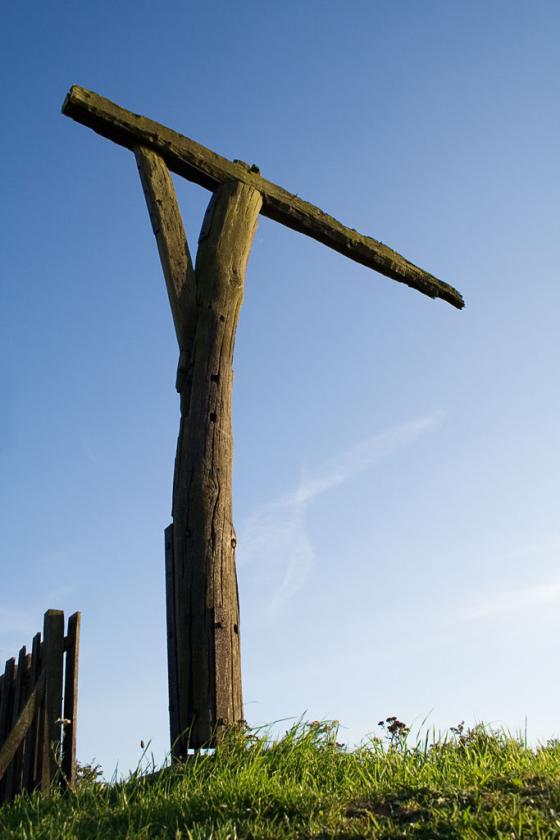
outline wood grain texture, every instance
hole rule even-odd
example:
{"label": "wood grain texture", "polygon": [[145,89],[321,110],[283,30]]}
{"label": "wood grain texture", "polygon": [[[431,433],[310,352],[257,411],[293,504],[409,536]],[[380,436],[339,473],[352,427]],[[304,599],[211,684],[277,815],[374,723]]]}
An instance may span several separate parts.
{"label": "wood grain texture", "polygon": [[163,159],[170,170],[212,191],[227,181],[237,180],[252,187],[262,195],[263,202],[261,212],[268,217],[313,238],[347,257],[399,282],[403,283],[432,298],[441,298],[460,310],[464,305],[463,297],[455,288],[410,262],[394,250],[374,238],[360,234],[296,195],[261,177],[257,169],[239,161],[230,161],[192,140],[148,118],[131,112],[93,92],[78,86],[72,86],[62,106],[62,113],[92,129],[101,135],[129,149],[134,149],[139,146],[152,150]]}
{"label": "wood grain texture", "polygon": [[232,363],[236,328],[243,295],[246,266],[256,227],[262,199],[258,192],[248,185],[235,181],[220,186],[212,197],[199,244],[195,269],[197,314],[191,359],[192,375],[189,401],[181,401],[182,413],[177,450],[173,499],[173,540],[175,572],[175,607],[177,642],[179,713],[179,728],[189,733],[180,746],[180,754],[186,754],[187,746],[196,748],[215,743],[217,728],[237,723],[243,719],[239,642],[239,609],[235,563],[236,538],[232,520],[232,459],[233,453],[231,407],[233,378]]}

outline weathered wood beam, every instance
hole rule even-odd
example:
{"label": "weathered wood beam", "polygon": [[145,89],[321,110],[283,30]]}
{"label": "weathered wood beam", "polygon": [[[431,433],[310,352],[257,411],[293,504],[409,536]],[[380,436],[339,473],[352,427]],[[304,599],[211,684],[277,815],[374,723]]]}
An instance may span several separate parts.
{"label": "weathered wood beam", "polygon": [[258,169],[238,161],[229,161],[198,143],[148,118],[131,112],[93,92],[73,85],[63,104],[62,113],[87,126],[111,140],[130,149],[140,146],[150,148],[163,158],[170,170],[212,191],[225,181],[238,180],[261,192],[263,203],[261,212],[268,217],[317,240],[351,259],[415,289],[432,298],[441,298],[460,310],[464,305],[463,298],[457,290],[407,260],[395,251],[377,240],[360,234],[344,225],[318,208],[260,176]]}
{"label": "weathered wood beam", "polygon": [[195,268],[198,311],[192,349],[192,368],[188,378],[177,378],[181,397],[181,419],[176,458],[173,495],[173,540],[175,640],[179,731],[188,735],[174,746],[174,755],[186,756],[188,747],[214,746],[227,726],[239,724],[243,717],[240,654],[239,613],[235,559],[236,537],[232,519],[232,422],[233,354],[236,329],[243,296],[246,267],[258,220],[262,200],[259,192],[238,181],[230,181],[215,190],[201,230]]}
{"label": "weathered wood beam", "polygon": [[194,301],[195,291],[194,271],[178,202],[172,180],[165,162],[159,155],[144,147],[135,147],[134,151],[163,270],[177,338],[180,349],[189,356],[194,330],[193,318],[195,311]]}

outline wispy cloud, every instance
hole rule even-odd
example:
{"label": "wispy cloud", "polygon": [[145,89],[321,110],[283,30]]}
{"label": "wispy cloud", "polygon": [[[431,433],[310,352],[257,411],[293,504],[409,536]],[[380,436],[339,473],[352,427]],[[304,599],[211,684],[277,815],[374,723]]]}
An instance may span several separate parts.
{"label": "wispy cloud", "polygon": [[506,589],[496,592],[492,596],[475,601],[463,608],[460,615],[463,621],[479,621],[508,615],[515,616],[548,606],[560,604],[560,582],[553,581],[548,583],[523,587]]}
{"label": "wispy cloud", "polygon": [[239,552],[240,566],[258,562],[263,570],[265,581],[271,592],[266,614],[273,618],[304,585],[314,565],[315,551],[306,529],[305,515],[309,505],[324,493],[341,485],[409,444],[441,423],[444,413],[437,413],[398,425],[368,438],[340,455],[326,461],[315,470],[304,470],[297,486],[284,497],[258,507],[240,529]]}

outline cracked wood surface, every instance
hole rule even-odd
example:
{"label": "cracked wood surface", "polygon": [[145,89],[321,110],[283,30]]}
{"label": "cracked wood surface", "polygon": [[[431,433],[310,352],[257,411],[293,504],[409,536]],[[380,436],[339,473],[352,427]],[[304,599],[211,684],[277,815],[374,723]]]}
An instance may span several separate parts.
{"label": "cracked wood surface", "polygon": [[347,257],[397,281],[405,284],[432,298],[441,298],[460,310],[464,305],[463,297],[456,289],[415,265],[387,246],[371,237],[365,236],[344,225],[315,206],[260,176],[258,170],[240,161],[230,161],[192,140],[148,118],[131,112],[93,92],[78,86],[72,86],[63,104],[61,112],[111,140],[130,149],[140,146],[150,149],[161,156],[170,170],[214,192],[220,184],[233,180],[244,183],[262,193],[262,214],[313,238]]}
{"label": "cracked wood surface", "polygon": [[246,267],[262,203],[260,193],[248,185],[234,180],[219,187],[212,197],[202,227],[194,271],[185,251],[184,232],[173,185],[162,162],[150,150],[136,149],[136,153],[152,223],[154,206],[158,216],[154,227],[181,350],[176,387],[181,395],[181,416],[174,473],[172,546],[173,564],[173,621],[175,628],[170,666],[175,673],[169,675],[172,712],[172,743],[179,734],[189,729],[189,736],[173,747],[175,756],[185,755],[187,748],[203,747],[218,740],[225,726],[241,722],[243,718],[240,654],[239,607],[235,561],[236,538],[232,520],[232,420],[233,356],[236,327],[243,296]]}
{"label": "cracked wood surface", "polygon": [[188,404],[182,399],[182,416],[177,450],[173,506],[178,676],[180,705],[179,718],[181,731],[191,726],[190,746],[199,746],[209,742],[214,729],[237,723],[243,719],[239,630],[239,607],[235,562],[236,538],[232,520],[232,417],[233,357],[235,333],[243,297],[246,267],[258,220],[262,200],[259,193],[249,185],[234,181],[221,185],[212,197],[203,225],[195,265],[195,295],[196,317],[190,363]]}

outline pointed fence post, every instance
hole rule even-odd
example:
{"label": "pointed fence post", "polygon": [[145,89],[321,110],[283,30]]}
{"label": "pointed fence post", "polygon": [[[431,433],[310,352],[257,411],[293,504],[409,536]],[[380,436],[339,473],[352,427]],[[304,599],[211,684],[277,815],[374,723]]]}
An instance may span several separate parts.
{"label": "pointed fence post", "polygon": [[43,667],[46,673],[45,695],[42,720],[42,741],[40,745],[41,755],[41,789],[46,790],[54,779],[60,764],[61,731],[60,722],[62,707],[64,636],[64,613],[59,610],[49,610],[44,614],[43,645]]}
{"label": "pointed fence post", "polygon": [[[7,739],[10,731],[14,699],[16,671],[16,659],[12,657],[6,661],[2,682],[2,692],[0,704],[0,745],[3,745]],[[6,792],[7,779],[5,775],[0,777],[0,804],[7,801],[7,790]]]}
{"label": "pointed fence post", "polygon": [[[35,715],[26,737],[24,753],[23,780],[23,785],[26,790],[30,792],[34,790],[38,783],[38,769],[39,765],[38,750],[39,722]],[[31,656],[30,681],[33,689],[36,685],[41,673],[41,633],[37,633],[33,638]]]}
{"label": "pointed fence post", "polygon": [[[9,726],[10,731],[14,728],[18,720],[19,714],[25,703],[24,696],[24,680],[26,656],[26,649],[24,645],[19,652],[15,675],[13,702],[12,706],[11,719]],[[17,751],[6,774],[4,794],[6,801],[10,800],[21,788],[21,746]]]}
{"label": "pointed fence post", "polygon": [[64,685],[64,706],[63,715],[64,719],[61,761],[63,787],[74,788],[76,781],[76,744],[77,722],[78,680],[78,670],[80,627],[81,616],[78,611],[68,618],[68,629],[65,644],[66,657]]}

